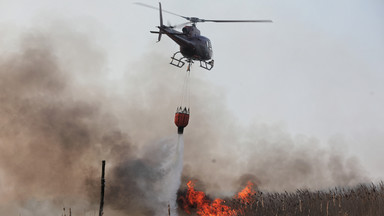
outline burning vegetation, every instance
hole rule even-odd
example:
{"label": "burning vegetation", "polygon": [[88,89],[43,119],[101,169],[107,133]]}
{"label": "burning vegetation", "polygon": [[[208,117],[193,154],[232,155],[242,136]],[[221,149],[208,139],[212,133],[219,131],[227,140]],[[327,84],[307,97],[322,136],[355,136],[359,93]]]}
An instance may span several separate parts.
{"label": "burning vegetation", "polygon": [[207,216],[236,216],[261,215],[265,216],[288,215],[324,215],[328,216],[333,215],[355,216],[368,215],[384,215],[384,183],[365,185],[367,184],[361,184],[357,186],[348,188],[342,187],[335,187],[334,189],[318,191],[313,191],[306,189],[299,189],[294,192],[275,193],[271,192],[262,192],[256,189],[254,184],[249,182],[244,189],[232,198],[220,199],[212,199],[203,192],[194,190],[195,183],[190,180],[187,184],[187,189],[179,192],[178,204],[181,210],[180,214]]}

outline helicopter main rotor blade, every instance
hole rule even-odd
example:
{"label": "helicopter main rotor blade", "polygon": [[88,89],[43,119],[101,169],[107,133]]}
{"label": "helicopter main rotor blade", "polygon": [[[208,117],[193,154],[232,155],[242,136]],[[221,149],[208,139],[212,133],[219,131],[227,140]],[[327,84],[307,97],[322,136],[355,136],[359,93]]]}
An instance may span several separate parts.
{"label": "helicopter main rotor blade", "polygon": [[272,20],[205,20],[203,19],[199,22],[210,22],[225,23],[233,23],[246,22],[250,23],[248,22],[272,22]]}
{"label": "helicopter main rotor blade", "polygon": [[177,29],[185,26],[191,23],[192,22],[186,22],[184,23],[183,23],[172,26],[172,28],[176,28]]}
{"label": "helicopter main rotor blade", "polygon": [[[149,8],[157,10],[160,10],[160,8],[149,5],[139,2],[134,2],[134,4]],[[178,16],[180,17],[188,20],[189,17],[186,17],[172,12],[162,9],[162,13],[163,12],[173,15]]]}
{"label": "helicopter main rotor blade", "polygon": [[135,2],[134,4],[149,8],[157,10],[162,10],[162,12],[164,12],[173,15],[183,18],[189,21],[188,23],[208,22],[225,23],[233,23],[248,22],[246,23],[255,22],[272,22],[272,20],[213,20],[201,19],[197,17],[188,17],[177,14],[169,11],[160,9],[160,8],[142,3],[140,2]]}

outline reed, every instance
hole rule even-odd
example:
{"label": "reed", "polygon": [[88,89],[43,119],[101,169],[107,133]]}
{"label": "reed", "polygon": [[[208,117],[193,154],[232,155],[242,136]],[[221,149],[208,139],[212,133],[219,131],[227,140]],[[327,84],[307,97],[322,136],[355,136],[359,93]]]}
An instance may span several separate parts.
{"label": "reed", "polygon": [[305,189],[301,189],[294,192],[274,193],[267,193],[259,191],[252,195],[252,202],[246,204],[242,203],[235,199],[229,199],[225,201],[232,209],[243,209],[239,211],[239,215],[249,216],[253,215],[274,216],[286,216],[291,215],[304,216],[325,216],[323,215],[331,216],[335,215],[348,216],[375,216],[384,215],[384,183],[380,182],[379,184],[361,184],[355,187],[336,188],[325,191],[313,191]]}

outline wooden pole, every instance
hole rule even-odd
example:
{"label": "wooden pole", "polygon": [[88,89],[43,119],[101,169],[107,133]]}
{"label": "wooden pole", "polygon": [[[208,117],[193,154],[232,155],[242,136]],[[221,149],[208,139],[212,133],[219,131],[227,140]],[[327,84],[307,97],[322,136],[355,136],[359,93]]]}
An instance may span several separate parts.
{"label": "wooden pole", "polygon": [[100,203],[99,216],[102,216],[103,214],[104,197],[105,180],[105,160],[103,160],[102,163],[102,167],[101,184],[101,196]]}

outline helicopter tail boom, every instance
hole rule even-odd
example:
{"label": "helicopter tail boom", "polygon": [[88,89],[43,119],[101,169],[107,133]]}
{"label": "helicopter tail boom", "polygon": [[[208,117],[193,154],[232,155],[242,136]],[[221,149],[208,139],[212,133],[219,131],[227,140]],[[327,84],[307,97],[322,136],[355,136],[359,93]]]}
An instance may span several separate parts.
{"label": "helicopter tail boom", "polygon": [[156,31],[150,31],[150,33],[157,34],[162,34],[177,35],[186,35],[184,33],[180,33],[166,32],[162,31],[164,32]]}

